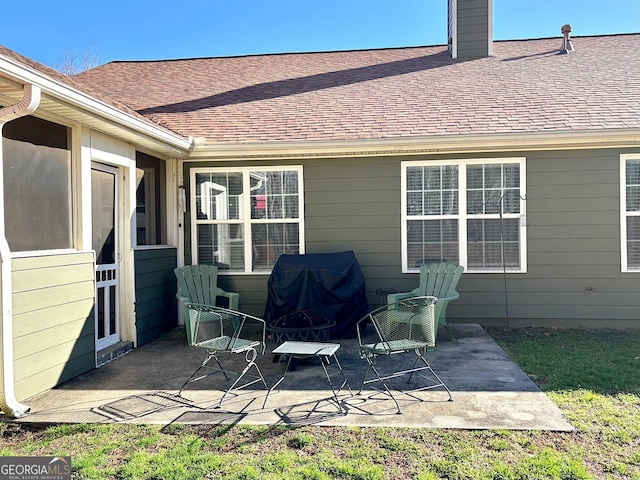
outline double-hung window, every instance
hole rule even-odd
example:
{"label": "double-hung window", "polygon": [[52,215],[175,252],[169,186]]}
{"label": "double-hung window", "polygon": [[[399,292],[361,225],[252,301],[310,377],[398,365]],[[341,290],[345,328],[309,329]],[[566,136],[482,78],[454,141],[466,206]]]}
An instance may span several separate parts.
{"label": "double-hung window", "polygon": [[221,271],[245,273],[260,272],[270,272],[279,256],[283,254],[304,254],[303,219],[303,183],[301,166],[258,168],[253,167],[221,168],[196,168],[191,170],[191,189],[192,263],[217,265]]}
{"label": "double-hung window", "polygon": [[622,271],[636,271],[640,270],[640,154],[633,155],[621,155],[621,192],[620,196],[621,200],[621,243]]}
{"label": "double-hung window", "polygon": [[421,264],[435,262],[448,262],[463,265],[466,272],[526,272],[525,185],[525,158],[505,158],[497,159],[402,162],[402,250],[403,272],[417,272]]}

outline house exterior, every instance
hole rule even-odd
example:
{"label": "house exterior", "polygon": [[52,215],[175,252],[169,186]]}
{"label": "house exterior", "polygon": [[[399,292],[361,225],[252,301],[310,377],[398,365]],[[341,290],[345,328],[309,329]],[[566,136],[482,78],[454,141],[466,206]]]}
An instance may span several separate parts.
{"label": "house exterior", "polygon": [[12,417],[26,414],[29,408],[20,401],[94,368],[124,345],[140,346],[177,325],[174,269],[178,262],[176,233],[177,213],[177,188],[168,188],[175,179],[176,157],[190,151],[190,140],[157,125],[124,106],[10,50],[0,46],[0,125],[2,129],[0,156],[3,207],[0,216],[0,302],[2,306],[0,384],[2,412]]}
{"label": "house exterior", "polygon": [[564,50],[562,38],[492,42],[490,0],[450,1],[448,45],[409,48],[110,63],[69,78],[0,46],[0,93],[4,207],[0,227],[3,412],[16,416],[26,413],[24,400],[92,368],[123,341],[138,347],[178,324],[172,268],[179,264],[214,263],[220,267],[219,286],[240,293],[240,309],[260,316],[264,310],[269,272],[280,254],[354,251],[364,275],[371,305],[386,290],[408,291],[415,287],[420,263],[446,260],[466,267],[458,288],[462,297],[448,306],[449,319],[494,324],[640,328],[640,34],[572,38],[573,51]]}

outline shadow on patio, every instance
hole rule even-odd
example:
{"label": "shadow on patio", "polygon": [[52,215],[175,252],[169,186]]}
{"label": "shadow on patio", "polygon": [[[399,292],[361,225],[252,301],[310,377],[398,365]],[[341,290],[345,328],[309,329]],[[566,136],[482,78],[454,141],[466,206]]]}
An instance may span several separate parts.
{"label": "shadow on patio", "polygon": [[[478,324],[453,324],[457,342],[450,342],[441,330],[436,349],[427,355],[427,359],[452,392],[454,402],[449,402],[445,391],[438,389],[418,393],[419,400],[403,395],[397,396],[404,413],[398,416],[393,401],[376,391],[365,389],[361,395],[351,396],[345,387],[339,394],[340,405],[346,414],[341,413],[318,360],[300,361],[296,370],[288,373],[279,391],[272,391],[265,404],[266,390],[258,384],[226,398],[221,408],[214,408],[229,383],[220,373],[188,385],[178,397],[179,388],[203,360],[205,353],[202,349],[187,346],[182,329],[176,329],[154,342],[132,351],[102,367],[27,401],[31,414],[17,421],[42,423],[117,422],[163,424],[179,423],[192,424],[313,424],[343,426],[385,426],[484,429],[489,428],[569,431],[574,429],[562,416],[560,411]],[[358,357],[357,339],[341,339],[337,355],[354,394],[358,391],[366,362]],[[273,362],[272,345],[268,345],[266,354],[257,361],[270,387],[284,374],[285,361]],[[219,359],[234,372],[242,369],[244,355],[222,354]],[[407,355],[393,358],[407,357],[406,361],[412,364],[413,360]]]}

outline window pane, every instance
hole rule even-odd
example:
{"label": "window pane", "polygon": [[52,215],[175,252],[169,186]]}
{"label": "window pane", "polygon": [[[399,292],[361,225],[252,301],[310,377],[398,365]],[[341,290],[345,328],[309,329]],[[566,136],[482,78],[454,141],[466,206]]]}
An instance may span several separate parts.
{"label": "window pane", "polygon": [[417,267],[424,263],[445,261],[457,263],[459,258],[458,239],[458,228],[457,220],[413,220],[407,222],[408,262],[409,267]]}
{"label": "window pane", "polygon": [[250,177],[251,205],[251,219],[262,219],[267,218],[267,207],[268,201],[266,193],[266,188],[267,176],[265,172],[251,172]]}
{"label": "window pane", "polygon": [[194,192],[191,194],[195,195],[196,207],[196,219],[208,219],[207,214],[208,211],[203,204],[203,198],[207,198],[206,195],[206,190],[203,185],[211,181],[211,174],[207,173],[196,173],[195,180],[195,185]]}
{"label": "window pane", "polygon": [[279,194],[275,195],[267,195],[267,207],[266,211],[268,219],[280,219],[284,218],[284,210],[283,199],[282,195]]}
{"label": "window pane", "polygon": [[280,255],[285,254],[295,254],[299,253],[299,228],[298,224],[262,224],[252,224],[252,251],[253,271],[268,271],[272,269]]}
{"label": "window pane", "polygon": [[[408,217],[427,216],[458,215],[458,165],[425,165],[415,167],[407,167],[406,213]],[[456,219],[439,219],[435,218],[431,220],[412,220],[407,222],[407,236],[408,268],[415,268],[424,263],[439,261],[457,262],[459,257],[458,234],[458,225]]]}
{"label": "window pane", "polygon": [[297,193],[293,195],[286,195],[283,197],[284,213],[284,218],[288,218],[291,219],[295,218],[299,218],[300,214],[299,209],[299,197]]}
{"label": "window pane", "polygon": [[498,189],[502,187],[502,166],[499,164],[495,165],[484,165],[484,187],[488,189]]}
{"label": "window pane", "polygon": [[224,173],[220,174],[202,173],[196,173],[195,191],[197,216],[198,219],[216,220],[237,219],[242,219],[242,173]]}
{"label": "window pane", "polygon": [[626,190],[626,212],[633,212],[640,211],[640,186],[631,186],[627,185]]}
{"label": "window pane", "polygon": [[484,184],[483,179],[483,169],[482,165],[471,165],[467,167],[467,189],[479,189],[483,188]]}
{"label": "window pane", "polygon": [[484,170],[482,165],[469,165],[467,168],[467,213],[475,215],[484,214],[486,206],[486,201],[484,189]]}
{"label": "window pane", "polygon": [[626,160],[626,180],[625,182],[627,186],[632,186],[630,185],[636,186],[640,185],[640,160]]}
{"label": "window pane", "polygon": [[252,254],[253,270],[266,270],[270,268],[269,265],[273,265],[273,259],[274,253],[269,243],[269,234],[267,230],[268,224],[254,224],[252,227]]}
{"label": "window pane", "polygon": [[407,216],[420,216],[424,214],[423,205],[423,196],[422,192],[407,192]]}
{"label": "window pane", "polygon": [[447,190],[458,190],[458,168],[457,164],[452,166],[442,166],[442,189]]}
{"label": "window pane", "polygon": [[442,239],[442,221],[426,221],[422,223],[422,234],[421,243],[436,243],[440,244]]}
{"label": "window pane", "polygon": [[431,190],[441,190],[441,175],[440,166],[436,166],[434,167],[424,167],[424,190],[428,191]]}
{"label": "window pane", "polygon": [[299,218],[298,176],[297,172],[281,171],[272,171],[268,172],[250,172],[251,194],[251,203],[252,207],[251,214],[251,219],[272,219]]}
{"label": "window pane", "polygon": [[504,188],[520,188],[520,168],[519,164],[504,164],[503,167],[504,176],[503,183]]}
{"label": "window pane", "polygon": [[407,178],[406,183],[408,192],[416,191],[420,192],[424,190],[423,183],[423,167],[407,167]]}
{"label": "window pane", "polygon": [[627,264],[629,268],[640,268],[640,216],[627,216]]}
{"label": "window pane", "polygon": [[484,231],[484,240],[487,242],[500,242],[501,238],[501,224],[500,220],[489,219],[482,221]]}
{"label": "window pane", "polygon": [[485,165],[467,165],[467,213],[475,215],[482,214],[520,213],[520,185],[519,164],[489,164]]}
{"label": "window pane", "polygon": [[484,246],[485,257],[484,262],[487,267],[497,266],[502,267],[502,248],[499,242],[496,243],[486,242]]}
{"label": "window pane", "polygon": [[484,190],[484,214],[499,214],[502,206],[502,191],[495,189]]}
{"label": "window pane", "polygon": [[503,249],[505,254],[504,263],[509,268],[520,268],[519,253],[519,219],[504,219],[501,224],[500,219],[470,219],[467,223],[467,235],[468,245],[467,249],[468,259],[468,268],[503,268],[502,255]]}
{"label": "window pane", "polygon": [[283,193],[288,194],[293,194],[298,195],[299,191],[298,186],[299,177],[297,171],[282,171],[283,181]]}
{"label": "window pane", "polygon": [[199,224],[197,228],[198,254],[198,264],[208,264],[217,265],[221,270],[244,271],[244,249],[243,226],[239,224]]}
{"label": "window pane", "polygon": [[427,210],[423,214],[430,215],[441,215],[442,212],[441,207],[441,194],[438,190],[438,192],[426,192],[424,196],[424,203]]}
{"label": "window pane", "polygon": [[505,242],[504,246],[505,254],[505,264],[506,268],[516,269],[520,269],[519,242]]}
{"label": "window pane", "polygon": [[457,166],[424,166],[422,167],[411,167],[407,169],[407,216],[440,215],[446,214],[451,215],[456,214],[458,210],[457,173]]}
{"label": "window pane", "polygon": [[508,213],[515,214],[520,213],[520,195],[519,190],[505,190],[503,198],[503,213]]}
{"label": "window pane", "polygon": [[520,181],[520,164],[504,164],[503,169],[504,175],[503,186],[505,190],[503,193],[503,213],[520,213],[520,188],[521,190]]}
{"label": "window pane", "polygon": [[443,201],[442,204],[442,214],[447,215],[452,215],[458,213],[458,191],[443,191],[442,196]]}
{"label": "window pane", "polygon": [[3,128],[2,133],[4,138],[2,142],[4,173],[5,209],[6,235],[11,251],[23,251],[72,248],[72,185],[71,152],[68,143],[71,129],[47,121],[28,116],[8,122]]}
{"label": "window pane", "polygon": [[475,215],[484,213],[484,202],[483,193],[480,189],[475,191],[467,191],[467,212],[470,214],[475,214]]}
{"label": "window pane", "polygon": [[267,193],[271,195],[282,195],[284,191],[283,178],[283,172],[277,171],[271,171],[263,173],[267,178],[266,189],[267,187]]}

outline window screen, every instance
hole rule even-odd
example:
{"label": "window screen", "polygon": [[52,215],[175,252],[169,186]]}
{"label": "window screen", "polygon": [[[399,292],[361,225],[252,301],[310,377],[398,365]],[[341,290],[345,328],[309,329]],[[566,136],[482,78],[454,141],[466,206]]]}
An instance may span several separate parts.
{"label": "window screen", "polygon": [[71,129],[48,121],[28,116],[6,123],[2,131],[3,137],[3,152],[6,236],[11,250],[15,252],[54,249],[73,248],[72,216],[72,177],[70,139]]}

